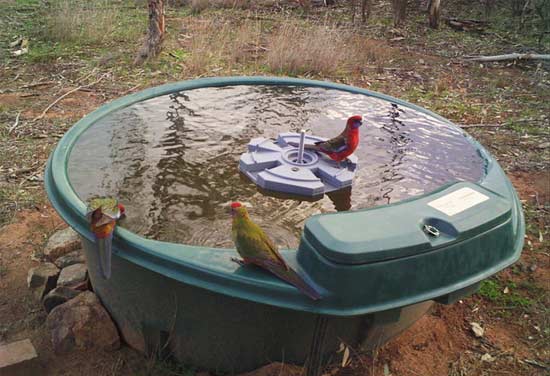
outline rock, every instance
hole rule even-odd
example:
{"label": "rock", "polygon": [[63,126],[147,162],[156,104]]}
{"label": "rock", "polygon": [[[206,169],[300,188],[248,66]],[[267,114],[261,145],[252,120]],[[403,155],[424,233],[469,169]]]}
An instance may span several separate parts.
{"label": "rock", "polygon": [[480,325],[480,324],[475,322],[471,322],[470,325],[471,325],[471,329],[475,336],[479,338],[484,336],[484,330]]}
{"label": "rock", "polygon": [[71,228],[67,227],[65,229],[58,231],[52,235],[49,239],[45,248],[43,252],[45,257],[50,261],[52,261],[72,251],[79,249],[81,246],[80,239],[77,233]]}
{"label": "rock", "polygon": [[62,269],[68,266],[80,263],[85,263],[85,259],[82,248],[78,250],[74,251],[73,251],[65,255],[58,258],[54,261],[54,263],[58,268]]}
{"label": "rock", "polygon": [[29,339],[18,341],[0,346],[0,375],[4,376],[27,375],[31,375],[36,374],[37,362],[37,352]]}
{"label": "rock", "polygon": [[482,362],[483,361],[488,362],[492,362],[496,359],[489,354],[487,353],[485,354],[481,357]]}
{"label": "rock", "polygon": [[74,264],[62,269],[57,282],[57,286],[75,286],[85,281],[87,274],[87,268],[85,264]]}
{"label": "rock", "polygon": [[38,299],[42,299],[44,295],[54,288],[55,288],[59,273],[59,269],[52,263],[44,263],[40,265],[29,270],[27,278],[27,284],[29,288],[33,291],[35,295]]}
{"label": "rock", "polygon": [[82,291],[75,290],[71,288],[62,286],[61,287],[57,287],[52,290],[43,298],[42,303],[46,312],[48,313],[58,306],[77,296]]}
{"label": "rock", "polygon": [[544,142],[542,143],[538,145],[537,144],[537,148],[543,150],[541,149],[545,149],[550,148],[550,142]]}
{"label": "rock", "polygon": [[76,349],[81,350],[85,350],[95,348],[101,348],[109,351],[118,349],[120,346],[120,340],[118,332],[111,318],[94,293],[86,291],[65,303],[58,306],[53,309],[47,318],[46,324],[51,333],[52,344],[56,353],[66,353]]}

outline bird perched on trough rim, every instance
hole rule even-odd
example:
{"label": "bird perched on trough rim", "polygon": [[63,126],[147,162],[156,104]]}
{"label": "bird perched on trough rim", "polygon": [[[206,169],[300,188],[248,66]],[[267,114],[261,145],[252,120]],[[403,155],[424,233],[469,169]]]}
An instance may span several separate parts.
{"label": "bird perched on trough rim", "polygon": [[112,243],[113,234],[118,220],[125,216],[125,209],[123,205],[119,203],[116,199],[108,197],[90,199],[88,206],[87,218],[90,223],[90,229],[94,234],[98,243],[99,251],[99,262],[101,273],[105,279],[109,279],[111,274],[111,265]]}
{"label": "bird perched on trough rim", "polygon": [[232,238],[237,251],[242,258],[242,260],[234,258],[232,260],[242,265],[254,264],[274,274],[281,279],[291,284],[303,293],[312,299],[317,300],[321,298],[320,294],[292,269],[287,264],[284,260],[271,240],[259,226],[251,220],[245,207],[240,202],[233,202],[231,205],[231,211],[233,219],[232,226]]}
{"label": "bird perched on trough rim", "polygon": [[362,116],[358,115],[355,115],[348,118],[345,128],[339,135],[331,139],[324,141],[319,141],[314,144],[306,144],[304,149],[312,150],[323,153],[333,160],[339,162],[346,160],[348,156],[354,153],[359,143],[359,128],[362,124]]}

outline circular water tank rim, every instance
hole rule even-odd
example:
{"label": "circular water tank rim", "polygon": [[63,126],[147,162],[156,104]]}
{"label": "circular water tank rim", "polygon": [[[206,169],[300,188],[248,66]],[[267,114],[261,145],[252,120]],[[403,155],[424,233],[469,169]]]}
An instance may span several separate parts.
{"label": "circular water tank rim", "polygon": [[[492,270],[488,270],[483,273],[454,285],[451,289],[447,287],[436,288],[429,294],[408,297],[396,302],[388,302],[381,305],[371,306],[363,305],[355,307],[331,307],[306,301],[294,288],[282,283],[273,283],[267,278],[258,277],[257,273],[237,275],[232,275],[233,267],[210,268],[208,264],[197,263],[189,254],[196,254],[199,260],[201,253],[215,251],[225,260],[235,255],[235,250],[193,246],[147,239],[121,227],[117,227],[114,240],[114,253],[137,264],[189,284],[228,295],[289,308],[334,315],[351,315],[393,308],[433,298],[479,281],[515,261],[521,249],[519,243],[513,259],[504,260]],[[69,180],[67,170],[70,153],[80,135],[97,121],[113,112],[141,101],[176,92],[201,88],[241,85],[262,85],[305,86],[339,90],[378,98],[410,108],[452,125],[450,121],[430,111],[397,98],[367,90],[346,85],[322,81],[291,78],[254,76],[250,77],[230,77],[208,78],[173,83],[151,88],[120,98],[97,109],[77,122],[63,137],[50,157],[45,176],[45,185],[49,199],[65,221],[71,225],[80,235],[89,240],[94,239],[85,218],[86,204],[78,197]],[[484,176],[477,183],[517,203],[517,197],[502,171],[489,154],[476,140],[463,132],[464,135],[477,150],[485,161]],[[266,299],[263,295],[267,283],[272,295]],[[523,231],[522,221],[518,220],[518,234]],[[250,288],[245,292],[239,290],[243,283]],[[218,291],[222,279],[224,283],[224,291]],[[207,273],[212,279],[207,281],[203,277]],[[133,252],[125,251],[125,247],[131,248]],[[180,253],[186,257],[172,256]],[[184,250],[192,250],[192,252],[180,252]],[[422,196],[414,196],[411,200]]]}

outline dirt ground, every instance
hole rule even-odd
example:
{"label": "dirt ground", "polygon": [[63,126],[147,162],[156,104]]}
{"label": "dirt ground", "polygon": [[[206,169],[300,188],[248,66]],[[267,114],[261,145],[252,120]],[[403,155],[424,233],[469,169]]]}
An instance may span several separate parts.
{"label": "dirt ground", "polygon": [[[373,353],[352,353],[348,365],[327,367],[325,375],[461,376],[466,375],[547,375],[550,370],[550,218],[550,146],[550,91],[549,66],[535,63],[473,64],[452,58],[458,53],[499,51],[500,44],[515,45],[513,41],[504,42],[491,34],[474,36],[444,28],[435,34],[426,30],[414,13],[409,24],[399,31],[381,24],[357,31],[360,35],[369,34],[370,46],[380,55],[360,69],[356,68],[344,75],[306,73],[294,75],[337,81],[368,88],[405,99],[435,111],[458,123],[473,126],[466,129],[493,154],[507,173],[522,200],[527,224],[525,246],[520,260],[485,283],[477,294],[449,306],[439,305],[405,332]],[[107,46],[69,46],[71,51],[62,50],[63,44],[47,42],[32,32],[40,3],[36,1],[5,1],[0,1],[0,17],[9,27],[0,32],[0,196],[0,343],[30,338],[38,351],[42,375],[194,375],[192,368],[159,362],[141,355],[126,347],[111,353],[100,351],[54,355],[45,324],[46,314],[26,287],[27,271],[41,261],[41,253],[48,236],[65,225],[47,202],[43,188],[42,173],[47,158],[59,139],[76,120],[110,100],[154,85],[201,76],[249,74],[266,74],[264,69],[255,63],[220,63],[220,68],[205,67],[203,72],[190,70],[189,60],[180,61],[173,57],[190,47],[190,37],[210,18],[218,20],[219,13],[201,13],[201,18],[174,8],[167,12],[170,33],[159,59],[141,67],[133,67],[130,60],[139,46],[118,41]],[[31,56],[13,58],[7,46],[17,35],[31,35]],[[262,376],[304,373],[301,368],[276,366],[255,373]],[[267,9],[255,14],[232,12],[223,17],[234,18],[277,17],[281,11]],[[476,338],[470,328],[473,321],[485,328],[484,337]],[[57,51],[55,56],[38,54],[39,46],[48,52]],[[312,22],[325,16],[312,11]],[[41,117],[47,107],[68,92],[53,106]],[[382,6],[374,12],[387,16]]]}

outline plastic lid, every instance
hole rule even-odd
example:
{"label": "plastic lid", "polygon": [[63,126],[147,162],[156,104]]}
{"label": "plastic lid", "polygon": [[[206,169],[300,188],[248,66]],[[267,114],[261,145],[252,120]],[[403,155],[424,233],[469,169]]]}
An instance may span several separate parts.
{"label": "plastic lid", "polygon": [[509,202],[496,194],[472,183],[461,182],[443,188],[430,194],[398,203],[357,212],[336,213],[331,215],[321,215],[310,218],[305,224],[304,237],[321,255],[336,263],[345,264],[362,264],[404,257],[435,250],[446,245],[472,238],[511,219],[511,206]]}

